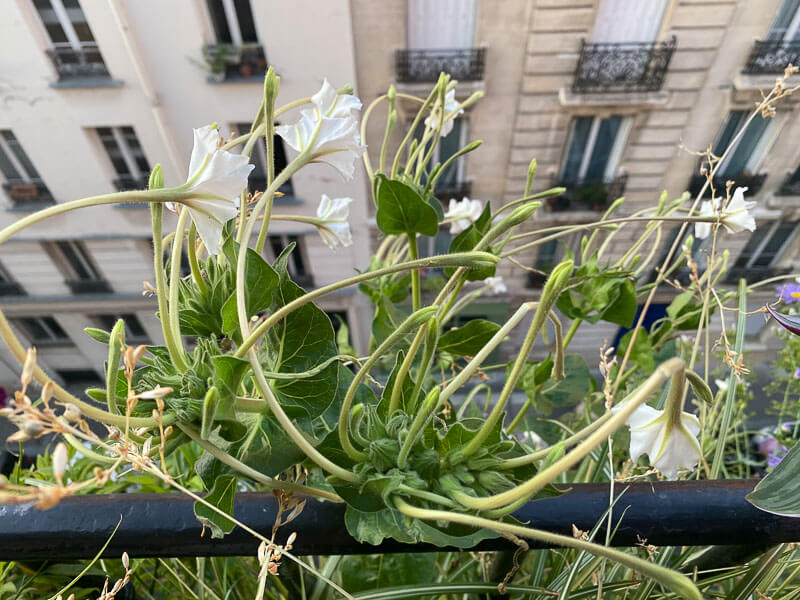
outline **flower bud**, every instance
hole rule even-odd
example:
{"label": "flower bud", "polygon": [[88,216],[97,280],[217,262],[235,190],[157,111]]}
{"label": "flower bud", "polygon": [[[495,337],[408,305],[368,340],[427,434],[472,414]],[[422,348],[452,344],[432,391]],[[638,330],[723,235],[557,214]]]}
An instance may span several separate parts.
{"label": "flower bud", "polygon": [[36,362],[36,347],[27,349],[26,358],[23,366],[23,370],[21,376],[21,380],[23,391],[25,390],[32,380]]}
{"label": "flower bud", "polygon": [[163,189],[165,185],[164,181],[164,177],[161,165],[157,163],[152,170],[149,178],[148,189],[152,190],[159,189]]}
{"label": "flower bud", "polygon": [[63,477],[65,473],[68,459],[67,447],[63,442],[59,442],[54,451],[52,456],[53,470],[55,478],[59,485],[63,485]]}
{"label": "flower bud", "polygon": [[23,425],[21,429],[28,436],[32,438],[40,435],[43,431],[43,427],[41,423],[37,421],[33,420],[27,420]]}

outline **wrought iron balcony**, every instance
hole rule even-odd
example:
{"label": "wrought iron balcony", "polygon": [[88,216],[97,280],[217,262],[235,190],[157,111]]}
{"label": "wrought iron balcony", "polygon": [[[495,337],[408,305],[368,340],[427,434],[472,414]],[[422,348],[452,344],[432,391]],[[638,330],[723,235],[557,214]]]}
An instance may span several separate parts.
{"label": "wrought iron balcony", "polygon": [[41,179],[19,180],[10,180],[3,183],[2,186],[15,207],[22,207],[28,204],[34,205],[43,204],[49,204],[55,202],[47,187]]}
{"label": "wrought iron balcony", "polygon": [[263,46],[256,44],[250,44],[238,46],[231,44],[216,44],[204,46],[203,51],[205,59],[213,80],[218,82],[229,81],[246,81],[251,79],[260,80],[264,78],[267,68],[267,63]]}
{"label": "wrought iron balcony", "polygon": [[80,48],[76,49],[67,42],[55,43],[51,49],[47,50],[47,54],[52,60],[61,80],[84,78],[110,78],[110,74],[107,69],[97,44],[93,42],[80,42]]}
{"label": "wrought iron balcony", "polygon": [[674,35],[670,40],[664,42],[646,43],[603,43],[597,44],[582,42],[572,87],[573,93],[634,92],[657,92],[662,86],[668,67],[676,46],[676,39]]}
{"label": "wrought iron balcony", "polygon": [[79,295],[86,294],[97,294],[112,293],[112,289],[109,283],[103,279],[79,279],[75,280],[66,280],[65,282],[68,286],[73,294]]}
{"label": "wrought iron balcony", "polygon": [[478,81],[483,79],[486,53],[486,47],[474,48],[442,49],[397,49],[395,54],[396,76],[399,82],[413,83],[424,82],[436,82],[441,72],[446,72],[459,81]]}
{"label": "wrought iron balcony", "polygon": [[790,42],[780,41],[757,40],[750,54],[742,72],[746,74],[782,74],[788,64],[797,65],[800,60],[800,42],[794,41]]}
{"label": "wrought iron balcony", "polygon": [[[756,194],[762,187],[768,173],[751,174],[747,173],[743,173],[735,176],[722,176],[714,178],[713,183],[718,195],[724,194],[726,187],[726,181],[730,180],[734,180],[734,189],[737,187],[748,187],[748,195]],[[688,188],[691,197],[696,197],[706,182],[706,177],[701,174],[696,174],[691,177]]]}
{"label": "wrought iron balcony", "polygon": [[549,211],[556,212],[571,210],[590,210],[601,211],[610,205],[615,200],[623,195],[627,182],[627,174],[622,174],[612,179],[590,180],[571,180],[555,179],[551,187],[565,187],[567,191],[560,196],[547,199]]}
{"label": "wrought iron balcony", "polygon": [[149,183],[149,175],[143,175],[139,177],[135,177],[131,175],[125,175],[113,180],[113,182],[118,191],[147,190]]}
{"label": "wrought iron balcony", "polygon": [[434,190],[434,194],[441,202],[446,202],[453,198],[457,200],[460,200],[471,195],[471,181],[466,180],[464,181],[460,181],[437,183]]}

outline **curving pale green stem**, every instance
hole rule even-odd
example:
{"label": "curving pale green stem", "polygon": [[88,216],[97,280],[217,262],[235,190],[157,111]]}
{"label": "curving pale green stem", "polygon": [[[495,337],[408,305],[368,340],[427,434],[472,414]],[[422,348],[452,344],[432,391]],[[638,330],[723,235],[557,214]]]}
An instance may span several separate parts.
{"label": "curving pale green stem", "polygon": [[[270,66],[265,78],[263,108],[264,106],[265,143],[267,166],[267,190],[271,187],[275,176],[274,159],[274,138],[275,102],[280,86],[280,78],[275,75],[274,68]],[[272,210],[274,198],[274,191],[268,196],[265,210],[265,214],[255,248],[257,253],[261,254],[264,246],[271,221],[270,217]]]}
{"label": "curving pale green stem", "polygon": [[417,127],[422,119],[423,114],[427,108],[434,101],[437,96],[439,84],[436,85],[427,98],[422,104],[409,128],[407,133],[401,142],[396,152],[394,160],[392,165],[391,178],[395,178],[397,174],[402,153],[412,138]]}
{"label": "curving pale green stem", "polygon": [[495,495],[477,498],[458,491],[452,491],[452,498],[468,508],[479,510],[494,509],[511,504],[524,497],[529,498],[561,474],[576,464],[624,423],[634,411],[678,372],[684,370],[684,362],[675,356],[656,368],[655,372],[620,404],[615,414],[593,432],[573,450],[556,462],[538,473],[526,482],[512,489]]}
{"label": "curving pale green stem", "polygon": [[187,425],[179,424],[178,428],[207,452],[218,460],[248,477],[273,489],[279,489],[305,496],[317,497],[336,502],[344,501],[337,494],[327,491],[303,485],[277,480],[265,475],[243,463],[222,450],[212,443],[202,438],[196,430]]}
{"label": "curving pale green stem", "polygon": [[409,407],[409,413],[413,414],[417,407],[417,403],[422,387],[424,381],[427,375],[435,353],[439,339],[440,329],[437,318],[432,318],[429,322],[427,329],[423,354],[416,377],[415,385],[411,395],[411,403]]}
{"label": "curving pale green stem", "polygon": [[440,387],[434,387],[424,401],[420,411],[416,415],[411,425],[397,458],[397,465],[400,470],[405,469],[407,465],[407,460],[412,448],[423,432],[424,427],[437,408],[440,391]]}
{"label": "curving pale green stem", "polygon": [[[387,415],[391,415],[399,408],[400,398],[402,394],[403,384],[419,349],[425,339],[427,330],[431,323],[429,323],[419,329],[412,342],[396,375],[390,399]],[[411,399],[415,399],[414,394]]]}
{"label": "curving pale green stem", "polygon": [[189,234],[187,242],[187,251],[193,280],[203,295],[207,295],[209,291],[206,282],[201,273],[197,256],[197,230],[193,221],[190,225]]}
{"label": "curving pale green stem", "polygon": [[[412,282],[412,310],[417,310],[420,308],[421,300],[421,290],[420,273],[418,269],[413,269],[411,272]],[[416,234],[414,233],[408,233],[408,239],[409,245],[408,247],[409,257],[412,261],[418,259],[418,248]]]}
{"label": "curving pale green stem", "polygon": [[614,561],[657,581],[675,593],[688,600],[702,600],[702,596],[690,579],[682,574],[665,568],[631,554],[589,542],[577,537],[561,535],[494,520],[447,511],[426,509],[415,507],[400,498],[395,498],[395,507],[402,513],[413,518],[458,523],[474,527],[481,527],[500,533],[505,533],[542,542],[554,546],[572,548]]}
{"label": "curving pale green stem", "polygon": [[419,327],[433,316],[437,308],[432,306],[419,310],[408,317],[376,348],[368,359],[355,375],[347,391],[341,406],[338,427],[339,440],[344,451],[355,461],[367,461],[367,456],[353,446],[349,436],[349,421],[352,403],[360,385],[363,380],[377,362],[404,338],[413,329]]}
{"label": "curving pale green stem", "polygon": [[501,393],[491,412],[474,437],[462,448],[457,453],[458,461],[467,458],[480,448],[483,443],[503,416],[505,407],[527,362],[529,354],[556,300],[568,282],[574,266],[570,259],[561,263],[554,268],[543,289],[541,298],[522,346],[502,389]]}
{"label": "curving pale green stem", "polygon": [[343,288],[394,273],[423,268],[452,267],[461,267],[466,271],[468,267],[479,268],[496,264],[498,260],[494,255],[484,252],[477,252],[473,251],[431,257],[395,264],[384,268],[371,271],[325,286],[309,292],[293,301],[288,303],[271,315],[252,331],[239,347],[234,355],[240,358],[273,326],[291,312],[318,298]]}
{"label": "curving pale green stem", "polygon": [[162,228],[163,218],[163,206],[159,204],[151,204],[151,216],[153,235],[154,263],[154,270],[156,286],[156,294],[162,331],[168,351],[175,367],[181,372],[185,372],[188,366],[182,346],[174,337],[174,333],[169,322],[168,289],[163,262]]}
{"label": "curving pale green stem", "polygon": [[[188,207],[183,207],[180,212],[176,228],[176,234],[173,240],[170,259],[171,258],[169,288],[168,326],[176,346],[176,350],[184,364],[188,365],[185,351],[183,347],[179,319],[179,297],[181,277],[181,264],[184,234],[189,216]],[[161,316],[162,324],[165,318]]]}

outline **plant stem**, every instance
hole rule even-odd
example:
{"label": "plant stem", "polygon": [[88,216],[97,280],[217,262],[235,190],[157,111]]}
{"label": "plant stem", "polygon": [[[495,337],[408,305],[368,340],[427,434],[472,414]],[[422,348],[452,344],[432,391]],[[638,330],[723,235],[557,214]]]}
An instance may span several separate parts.
{"label": "plant stem", "polygon": [[[411,273],[412,281],[412,310],[416,311],[420,308],[421,300],[420,277],[420,273],[418,269],[413,269]],[[418,250],[416,234],[414,233],[408,233],[409,249],[409,258],[413,261],[418,259]]]}
{"label": "plant stem", "polygon": [[204,296],[208,295],[208,287],[201,273],[197,257],[197,247],[196,249],[197,229],[193,221],[190,226],[188,242],[187,243],[187,250],[192,276],[194,281]]}
{"label": "plant stem", "polygon": [[[170,257],[171,261],[169,288],[168,326],[175,344],[176,350],[185,366],[180,371],[185,371],[188,366],[186,355],[182,342],[179,318],[179,295],[181,284],[181,270],[182,248],[186,224],[189,217],[188,207],[181,207]],[[163,324],[164,317],[161,318]]]}

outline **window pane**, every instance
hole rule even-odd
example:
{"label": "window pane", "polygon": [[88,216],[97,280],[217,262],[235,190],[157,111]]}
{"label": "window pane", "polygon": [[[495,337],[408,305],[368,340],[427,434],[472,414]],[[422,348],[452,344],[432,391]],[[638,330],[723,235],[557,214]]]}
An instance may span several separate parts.
{"label": "window pane", "polygon": [[754,262],[752,266],[761,267],[768,267],[772,265],[778,257],[781,250],[795,229],[797,223],[785,222],[779,225],[762,250]]}
{"label": "window pane", "polygon": [[713,147],[712,153],[719,157],[728,146],[736,133],[746,119],[747,115],[746,111],[736,110],[738,111],[731,111],[726,119],[725,123]]}
{"label": "window pane", "polygon": [[604,179],[606,169],[608,162],[622,119],[620,116],[613,116],[601,121],[597,137],[594,145],[585,176],[584,177],[586,181],[600,181]]}
{"label": "window pane", "polygon": [[35,168],[24,151],[16,138],[11,131],[7,130],[2,132],[5,141],[19,163],[26,172],[29,178],[34,179],[38,179],[39,175]]}
{"label": "window pane", "polygon": [[48,335],[47,332],[39,321],[33,318],[27,318],[17,321],[31,341],[39,341],[48,339]]}
{"label": "window pane", "polygon": [[83,42],[92,42],[94,39],[85,16],[77,0],[62,0],[66,12],[79,40]]}
{"label": "window pane", "polygon": [[591,127],[594,117],[578,117],[573,120],[573,125],[570,145],[562,173],[562,181],[570,182],[578,179],[579,175],[579,171]]}
{"label": "window pane", "polygon": [[[460,149],[460,143],[462,132],[462,126],[464,122],[462,119],[453,119],[453,129],[446,137],[440,138],[439,145],[439,155],[438,162],[443,163]],[[458,176],[458,163],[463,159],[460,158],[443,173],[437,182],[438,185],[457,184]]]}
{"label": "window pane", "polygon": [[294,268],[294,273],[292,274],[296,277],[303,277],[307,274],[303,259],[298,236],[288,236],[288,242],[290,243],[294,242],[296,245],[291,254],[291,261]]}
{"label": "window pane", "polygon": [[735,263],[735,268],[746,268],[751,259],[767,235],[770,229],[769,224],[764,224],[766,225],[757,228],[755,232],[752,233],[747,243],[741,252]]}
{"label": "window pane", "polygon": [[68,39],[49,0],[34,0],[34,5],[37,10],[50,38],[53,43],[67,43]]}
{"label": "window pane", "polygon": [[23,179],[21,175],[11,162],[9,158],[6,154],[2,146],[0,146],[0,172],[2,172],[6,180],[16,180]]}
{"label": "window pane", "polygon": [[106,127],[95,128],[98,135],[117,175],[123,176],[127,175],[131,175],[130,170],[125,160],[121,150],[111,129]]}
{"label": "window pane", "polygon": [[55,242],[58,248],[73,270],[77,278],[83,280],[99,280],[100,278],[87,254],[79,242]]}
{"label": "window pane", "polygon": [[51,317],[43,317],[42,321],[44,325],[50,333],[50,339],[70,339],[66,333],[61,327],[55,319]]}
{"label": "window pane", "polygon": [[208,0],[208,7],[210,16],[215,32],[218,43],[225,44],[230,44],[232,41],[224,10],[222,3],[222,0]]}
{"label": "window pane", "polygon": [[750,123],[738,142],[735,148],[723,165],[720,175],[723,177],[734,177],[742,173],[752,156],[755,149],[759,143],[768,125],[769,121],[758,114]]}
{"label": "window pane", "polygon": [[785,34],[795,15],[800,4],[800,0],[784,0],[781,5],[771,26],[766,40],[775,41],[779,41],[783,39]]}
{"label": "window pane", "polygon": [[134,314],[124,314],[120,317],[124,320],[128,334],[134,338],[146,338],[147,334],[138,317]]}
{"label": "window pane", "polygon": [[251,7],[250,0],[234,0],[235,9],[237,14],[243,42],[250,43],[258,43]]}
{"label": "window pane", "polygon": [[143,173],[149,172],[150,168],[148,162],[145,157],[140,143],[132,127],[127,126],[120,128],[124,141],[139,170]]}

